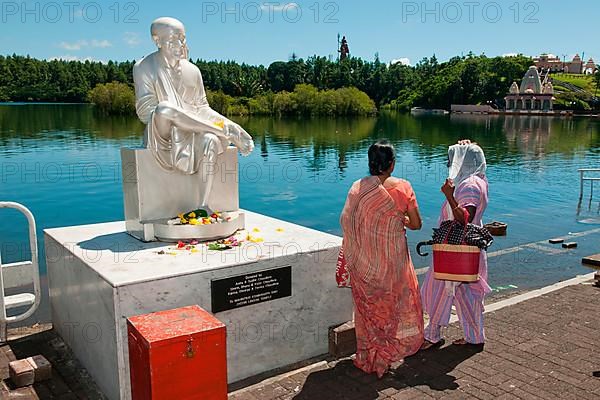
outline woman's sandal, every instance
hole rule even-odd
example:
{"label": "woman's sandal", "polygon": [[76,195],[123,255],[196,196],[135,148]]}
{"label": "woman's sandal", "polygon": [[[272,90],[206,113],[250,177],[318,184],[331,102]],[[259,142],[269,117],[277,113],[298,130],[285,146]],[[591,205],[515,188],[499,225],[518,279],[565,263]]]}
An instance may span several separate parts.
{"label": "woman's sandal", "polygon": [[438,348],[444,345],[445,341],[446,340],[442,339],[441,340],[435,343],[431,342],[427,340],[424,341],[420,348],[420,351],[424,351],[432,349]]}
{"label": "woman's sandal", "polygon": [[468,346],[477,348],[478,347],[483,348],[484,344],[484,343],[477,344],[468,342],[463,338],[452,341],[452,344],[458,346]]}

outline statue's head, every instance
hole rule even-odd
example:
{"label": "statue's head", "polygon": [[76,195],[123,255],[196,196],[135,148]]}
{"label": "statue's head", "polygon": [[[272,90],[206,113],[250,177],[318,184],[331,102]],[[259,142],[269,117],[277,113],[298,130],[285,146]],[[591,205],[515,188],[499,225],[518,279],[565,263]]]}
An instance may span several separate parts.
{"label": "statue's head", "polygon": [[186,43],[185,28],[182,22],[174,18],[168,17],[162,17],[153,21],[151,25],[151,35],[159,50],[165,57],[170,62],[188,58],[188,49]]}

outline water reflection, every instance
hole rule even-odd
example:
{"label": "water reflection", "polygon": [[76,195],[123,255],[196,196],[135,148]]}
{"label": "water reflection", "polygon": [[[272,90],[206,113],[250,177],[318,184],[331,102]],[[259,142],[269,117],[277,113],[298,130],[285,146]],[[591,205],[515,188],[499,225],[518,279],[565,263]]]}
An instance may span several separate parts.
{"label": "water reflection", "polygon": [[[487,133],[486,137],[477,140],[485,146],[492,145],[488,139],[501,135],[505,137],[506,155],[515,154],[523,155],[529,158],[542,158],[549,154],[560,153],[564,155],[573,155],[583,150],[598,151],[600,144],[600,120],[589,118],[526,116],[507,115],[509,116],[489,115],[452,114],[450,118],[451,122],[468,126],[469,131],[475,127],[482,133]],[[497,161],[503,161],[502,156]]]}
{"label": "water reflection", "polygon": [[[78,104],[33,104],[9,105],[0,103],[0,145],[5,145],[12,139],[43,139],[51,141],[68,141],[75,142],[83,138],[90,139],[120,139],[141,136],[144,127],[135,116],[108,116],[98,112],[93,106]],[[33,143],[27,143],[28,147]]]}
{"label": "water reflection", "polygon": [[260,143],[260,151],[263,158],[268,160],[270,145],[279,153],[286,152],[291,153],[293,157],[309,157],[312,161],[308,166],[314,171],[320,170],[321,160],[333,152],[337,154],[337,167],[341,173],[346,169],[348,156],[363,150],[365,146],[364,140],[374,137],[377,118],[351,118],[339,119],[305,118],[287,119],[259,117],[233,118],[252,133],[256,143]]}
{"label": "water reflection", "polygon": [[[377,138],[386,137],[394,141],[419,147],[419,158],[425,160],[438,157],[448,145],[461,138],[471,138],[486,148],[495,150],[490,158],[496,161],[513,160],[517,154],[538,158],[557,153],[572,155],[582,150],[600,153],[600,120],[587,118],[558,118],[534,116],[510,116],[455,114],[448,116],[415,116],[392,112],[383,112],[376,118],[339,118],[335,119],[313,118],[232,117],[254,135],[261,157],[268,159],[269,152],[273,149],[279,153],[286,152],[303,157],[309,156],[315,161],[314,166],[318,167],[319,159],[333,151],[337,152],[340,171],[347,166],[348,158],[354,154],[361,153]],[[30,104],[12,105],[0,103],[0,146],[7,147],[14,146],[27,148],[40,143],[20,142],[25,139],[42,139],[50,142],[107,139],[128,139],[141,141],[143,126],[135,116],[106,116],[95,111],[93,106],[77,104]]]}

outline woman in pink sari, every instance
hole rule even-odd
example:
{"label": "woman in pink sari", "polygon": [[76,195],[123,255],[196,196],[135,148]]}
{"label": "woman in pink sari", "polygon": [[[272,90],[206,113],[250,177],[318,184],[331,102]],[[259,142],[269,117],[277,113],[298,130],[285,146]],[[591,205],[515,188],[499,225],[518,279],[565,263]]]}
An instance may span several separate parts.
{"label": "woman in pink sari", "polygon": [[[434,279],[432,267],[427,274],[421,289],[423,308],[429,316],[429,324],[425,330],[425,342],[422,347],[423,350],[443,344],[442,328],[448,325],[453,303],[456,307],[456,311],[466,337],[455,341],[454,345],[483,344],[485,340],[483,321],[484,296],[492,291],[487,282],[487,253],[482,250],[480,259],[479,281],[472,283],[458,283]],[[448,220],[456,220],[462,223],[469,222],[483,227],[482,218],[488,203],[488,182],[486,176],[486,161],[483,151],[478,145],[466,140],[449,148],[448,154],[449,166],[449,177],[442,188],[446,200],[442,206],[439,223]],[[468,221],[465,221],[465,210],[468,216]]]}
{"label": "woman in pink sari", "polygon": [[350,190],[341,217],[344,238],[343,242],[344,254],[349,271],[355,308],[355,326],[357,342],[357,351],[354,365],[367,373],[376,373],[380,378],[391,367],[393,368],[406,357],[417,352],[423,342],[423,319],[417,279],[408,249],[405,229],[421,229],[421,220],[415,195],[409,182],[391,176],[395,163],[394,148],[386,141],[379,141],[369,148],[369,167],[371,175],[355,182]]}

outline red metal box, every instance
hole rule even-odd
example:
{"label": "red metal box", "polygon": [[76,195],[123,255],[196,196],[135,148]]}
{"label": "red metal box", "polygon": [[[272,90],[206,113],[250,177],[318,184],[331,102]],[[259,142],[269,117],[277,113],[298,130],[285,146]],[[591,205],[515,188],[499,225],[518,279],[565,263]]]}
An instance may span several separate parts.
{"label": "red metal box", "polygon": [[191,306],[132,317],[127,320],[131,387],[133,400],[184,399],[219,400],[227,399],[226,330],[225,325],[209,313],[198,306]]}

